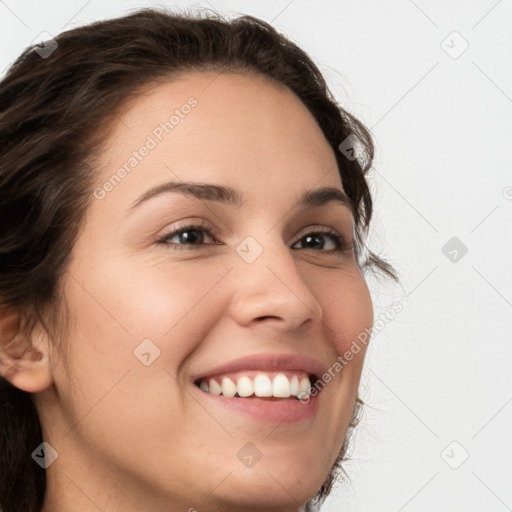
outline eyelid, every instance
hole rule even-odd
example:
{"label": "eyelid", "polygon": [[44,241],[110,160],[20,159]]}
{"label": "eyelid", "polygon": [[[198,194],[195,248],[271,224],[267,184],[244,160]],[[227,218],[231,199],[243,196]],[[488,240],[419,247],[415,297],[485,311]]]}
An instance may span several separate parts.
{"label": "eyelid", "polygon": [[340,238],[345,245],[351,245],[352,241],[352,237],[349,235],[347,238],[343,233],[343,232],[331,226],[319,224],[316,224],[307,226],[300,231],[301,234],[298,236],[297,241],[298,241],[304,236],[311,233],[331,234]]}
{"label": "eyelid", "polygon": [[317,232],[333,234],[337,235],[344,238],[342,234],[337,231],[336,229],[329,226],[318,224],[313,224],[315,225],[310,225],[305,227],[300,231],[304,233],[304,235],[299,236],[299,239],[306,234],[308,234],[312,232]]}
{"label": "eyelid", "polygon": [[166,238],[170,235],[185,230],[190,229],[194,229],[203,230],[210,233],[212,237],[218,238],[219,233],[214,226],[204,219],[196,220],[192,219],[184,221],[179,221],[170,228],[163,231],[158,237],[158,241]]}

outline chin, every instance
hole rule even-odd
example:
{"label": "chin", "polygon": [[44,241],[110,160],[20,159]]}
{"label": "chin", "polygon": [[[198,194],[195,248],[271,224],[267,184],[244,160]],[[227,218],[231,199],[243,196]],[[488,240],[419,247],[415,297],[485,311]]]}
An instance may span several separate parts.
{"label": "chin", "polygon": [[280,512],[297,511],[318,492],[328,475],[329,471],[312,467],[311,460],[298,460],[297,457],[292,457],[287,460],[274,460],[263,463],[263,458],[251,468],[240,467],[233,471],[218,490],[222,490],[222,497],[225,501],[224,505],[218,509],[223,511],[236,510],[242,510],[246,512],[259,511],[269,512],[275,510]]}
{"label": "chin", "polygon": [[212,508],[206,501],[201,509],[207,512],[248,512],[297,512],[316,494],[322,483],[315,489],[306,476],[291,486],[285,479],[273,477],[267,474],[250,480],[232,479],[230,486],[222,484],[224,492],[217,497],[216,503],[211,502]]}

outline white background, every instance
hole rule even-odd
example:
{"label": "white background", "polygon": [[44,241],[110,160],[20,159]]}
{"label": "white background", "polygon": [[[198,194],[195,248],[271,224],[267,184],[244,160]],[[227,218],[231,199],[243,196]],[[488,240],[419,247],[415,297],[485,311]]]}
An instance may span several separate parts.
{"label": "white background", "polygon": [[[401,275],[402,287],[370,280],[377,318],[395,301],[400,301],[405,309],[373,338],[368,354],[360,392],[368,405],[361,427],[355,438],[352,461],[346,468],[351,480],[340,485],[321,510],[326,511],[512,511],[512,350],[511,346],[512,270],[512,173],[512,2],[508,0],[453,1],[415,0],[311,2],[304,0],[211,2],[158,2],[172,7],[209,6],[227,15],[251,14],[266,20],[305,49],[319,66],[339,101],[367,125],[376,139],[377,153],[372,176],[376,215],[369,245],[391,261]],[[44,30],[52,35],[88,22],[121,15],[152,2],[83,0],[62,1],[0,1],[0,70],[4,70]],[[441,250],[451,237],[457,237],[469,251],[453,263]],[[470,46],[459,56],[466,43]]]}

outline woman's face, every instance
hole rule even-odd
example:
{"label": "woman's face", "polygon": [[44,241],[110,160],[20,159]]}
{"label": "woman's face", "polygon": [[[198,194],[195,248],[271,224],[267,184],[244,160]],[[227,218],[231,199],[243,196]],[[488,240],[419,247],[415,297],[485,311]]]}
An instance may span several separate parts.
{"label": "woman's face", "polygon": [[[361,332],[373,325],[372,302],[352,249],[353,218],[349,207],[334,194],[317,195],[300,205],[301,196],[329,186],[344,194],[333,151],[309,111],[291,91],[259,78],[240,75],[197,72],[147,90],[119,115],[119,122],[104,143],[95,191],[63,282],[72,328],[66,340],[67,358],[50,355],[54,385],[36,396],[46,439],[60,455],[48,471],[48,500],[64,509],[100,510],[184,510],[296,510],[316,492],[328,475],[343,442],[354,406],[365,351],[363,346],[340,371],[335,364]],[[319,378],[330,370],[331,377],[321,391],[307,401],[285,396],[313,373]],[[229,397],[240,379],[241,394],[249,394],[252,385],[261,396]],[[185,188],[185,184],[202,184],[203,188]],[[344,244],[339,251],[338,236]]]}

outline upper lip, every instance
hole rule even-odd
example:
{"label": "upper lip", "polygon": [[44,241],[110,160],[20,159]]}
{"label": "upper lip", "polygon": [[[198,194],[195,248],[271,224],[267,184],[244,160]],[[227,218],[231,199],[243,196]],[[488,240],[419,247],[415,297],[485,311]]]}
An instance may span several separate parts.
{"label": "upper lip", "polygon": [[193,377],[194,383],[206,377],[234,372],[256,370],[267,371],[303,371],[317,378],[323,373],[323,365],[317,360],[307,356],[299,354],[283,354],[261,353],[247,356],[227,362],[196,375]]}

